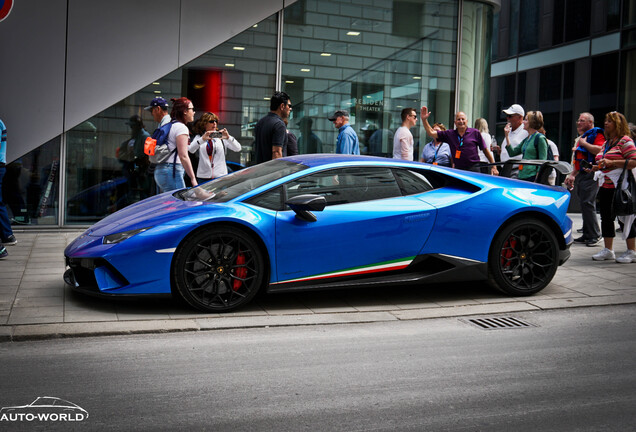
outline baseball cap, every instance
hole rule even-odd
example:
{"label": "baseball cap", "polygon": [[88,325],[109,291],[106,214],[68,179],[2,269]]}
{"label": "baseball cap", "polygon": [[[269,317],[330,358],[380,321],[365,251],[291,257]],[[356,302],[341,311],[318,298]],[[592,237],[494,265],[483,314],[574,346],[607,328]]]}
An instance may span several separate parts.
{"label": "baseball cap", "polygon": [[150,105],[145,107],[144,110],[150,110],[154,107],[158,106],[163,108],[167,110],[169,106],[167,102],[164,98],[160,97],[155,97],[150,103]]}
{"label": "baseball cap", "polygon": [[142,120],[140,116],[138,115],[132,115],[125,123],[130,126],[143,124],[142,123]]}
{"label": "baseball cap", "polygon": [[519,105],[517,104],[513,104],[507,109],[503,110],[504,113],[508,115],[512,115],[517,114],[522,116],[523,117],[525,116],[525,112],[523,108]]}
{"label": "baseball cap", "polygon": [[333,121],[337,119],[335,118],[342,116],[349,117],[349,114],[347,110],[337,110],[329,117],[328,118],[329,121]]}

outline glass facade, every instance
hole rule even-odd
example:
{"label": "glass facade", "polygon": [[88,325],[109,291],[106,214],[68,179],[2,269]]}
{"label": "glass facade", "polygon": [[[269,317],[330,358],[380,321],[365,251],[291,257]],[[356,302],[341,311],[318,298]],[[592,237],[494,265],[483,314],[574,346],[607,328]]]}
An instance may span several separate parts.
{"label": "glass facade", "polygon": [[[290,94],[293,108],[288,127],[297,137],[300,153],[334,153],[337,131],[326,118],[337,109],[348,109],[351,115],[350,121],[360,140],[361,153],[388,157],[392,155],[393,133],[401,124],[400,113],[403,108],[427,105],[433,113],[431,120],[452,127],[456,105],[472,119],[485,116],[487,109],[493,10],[491,5],[467,0],[405,0],[335,1],[299,0],[279,14],[273,15],[85,121],[58,138],[22,158],[21,178],[31,177],[30,183],[21,182],[22,201],[16,196],[11,207],[15,220],[25,224],[88,225],[132,203],[154,194],[155,188],[148,162],[139,145],[158,125],[144,108],[154,97],[175,98],[185,96],[193,101],[196,119],[205,112],[213,112],[220,117],[220,128],[224,127],[242,144],[241,152],[228,152],[227,159],[245,166],[252,164],[253,127],[269,110],[269,97],[278,88]],[[419,124],[413,131],[417,155],[425,138]]]}
{"label": "glass facade", "polygon": [[575,122],[580,112],[591,112],[595,118],[596,126],[601,126],[606,113],[615,110],[623,112],[629,121],[636,122],[636,83],[633,72],[636,62],[636,39],[635,0],[547,0],[531,8],[527,0],[503,0],[500,13],[493,18],[502,28],[492,46],[497,52],[492,56],[498,60],[492,65],[493,71],[498,71],[492,80],[493,89],[489,114],[496,119],[497,140],[501,141],[506,120],[501,111],[515,102],[522,105],[526,110],[540,110],[543,114],[548,138],[558,144],[561,159],[570,160],[572,143],[576,135]]}

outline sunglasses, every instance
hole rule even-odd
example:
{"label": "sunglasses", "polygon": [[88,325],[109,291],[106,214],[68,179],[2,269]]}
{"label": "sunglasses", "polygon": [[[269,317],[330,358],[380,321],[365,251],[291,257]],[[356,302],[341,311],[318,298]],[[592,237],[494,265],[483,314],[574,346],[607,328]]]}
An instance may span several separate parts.
{"label": "sunglasses", "polygon": [[211,120],[207,123],[211,123],[209,124],[213,123],[217,123],[218,125],[218,120]]}

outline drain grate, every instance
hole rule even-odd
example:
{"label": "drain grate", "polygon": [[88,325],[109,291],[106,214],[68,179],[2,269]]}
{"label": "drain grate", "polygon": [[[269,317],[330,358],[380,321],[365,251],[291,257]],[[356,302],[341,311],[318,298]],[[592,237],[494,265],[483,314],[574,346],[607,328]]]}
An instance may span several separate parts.
{"label": "drain grate", "polygon": [[488,317],[486,318],[462,319],[462,321],[484,330],[494,330],[515,329],[533,327],[538,327],[535,325],[514,317]]}

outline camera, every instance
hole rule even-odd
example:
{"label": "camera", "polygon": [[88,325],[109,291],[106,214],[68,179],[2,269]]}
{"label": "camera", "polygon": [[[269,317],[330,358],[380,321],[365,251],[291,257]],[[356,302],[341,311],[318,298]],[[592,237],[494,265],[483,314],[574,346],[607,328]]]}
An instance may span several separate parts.
{"label": "camera", "polygon": [[215,131],[210,133],[210,138],[222,138],[223,134],[224,133],[217,131]]}

